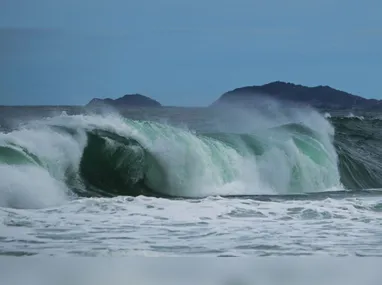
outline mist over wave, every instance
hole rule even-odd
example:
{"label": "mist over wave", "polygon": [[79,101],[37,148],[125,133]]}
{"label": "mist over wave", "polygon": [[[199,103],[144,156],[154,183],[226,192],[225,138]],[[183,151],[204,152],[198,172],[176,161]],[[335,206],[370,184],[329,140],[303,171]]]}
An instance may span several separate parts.
{"label": "mist over wave", "polygon": [[333,143],[334,129],[324,117],[312,109],[281,106],[274,102],[252,111],[226,106],[223,116],[206,130],[195,130],[159,122],[126,119],[117,114],[89,115],[60,115],[39,120],[31,121],[10,132],[0,134],[0,158],[1,176],[0,193],[2,206],[36,208],[59,204],[76,197],[129,195],[127,196],[150,195],[172,197],[204,197],[212,195],[232,195],[291,194],[317,192],[342,188],[336,150]]}

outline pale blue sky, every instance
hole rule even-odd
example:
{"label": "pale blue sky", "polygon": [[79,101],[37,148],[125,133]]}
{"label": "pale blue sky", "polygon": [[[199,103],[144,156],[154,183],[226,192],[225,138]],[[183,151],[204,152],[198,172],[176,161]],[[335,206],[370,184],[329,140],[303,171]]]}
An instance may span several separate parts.
{"label": "pale blue sky", "polygon": [[122,1],[80,0],[0,0],[0,104],[84,104],[94,97],[119,97],[127,93],[140,93],[158,100],[165,105],[198,106],[208,105],[224,92],[240,86],[263,84],[277,79],[307,85],[327,85],[366,97],[382,98],[381,83],[382,53],[382,0],[323,0],[319,1],[307,0],[188,0],[126,0]]}

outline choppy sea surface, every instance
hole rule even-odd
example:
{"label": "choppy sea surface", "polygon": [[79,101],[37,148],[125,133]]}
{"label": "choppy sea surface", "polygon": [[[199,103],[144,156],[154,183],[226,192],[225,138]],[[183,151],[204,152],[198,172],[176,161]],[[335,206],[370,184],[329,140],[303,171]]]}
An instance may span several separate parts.
{"label": "choppy sea surface", "polygon": [[51,108],[39,107],[4,107],[0,110],[0,255],[15,256],[295,256],[382,256],[382,250],[382,122],[377,114],[354,114],[348,111],[337,114],[323,114],[313,110],[275,105],[267,109],[247,110],[232,108],[195,108],[127,109],[118,113],[110,110],[86,112],[72,107]]}

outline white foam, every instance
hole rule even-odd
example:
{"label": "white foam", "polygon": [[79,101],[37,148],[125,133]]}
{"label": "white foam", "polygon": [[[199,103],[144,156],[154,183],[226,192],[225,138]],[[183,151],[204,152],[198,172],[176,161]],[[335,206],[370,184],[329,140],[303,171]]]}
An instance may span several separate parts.
{"label": "white foam", "polygon": [[25,208],[41,208],[55,206],[59,205],[64,202],[69,198],[68,193],[69,190],[66,188],[65,184],[53,178],[45,169],[35,166],[22,166],[0,165],[0,207]]}
{"label": "white foam", "polygon": [[41,165],[0,165],[0,190],[1,200],[0,205],[10,207],[36,208],[53,206],[65,201],[69,190],[65,184],[66,174],[68,169],[74,172],[78,171],[79,165],[83,150],[86,144],[86,138],[85,133],[81,132],[76,136],[57,132],[47,126],[40,121],[39,127],[33,123],[21,129],[5,134],[0,134],[0,145],[6,145],[13,144],[24,149],[36,157]]}
{"label": "white foam", "polygon": [[364,117],[362,116],[357,116],[355,115],[351,112],[345,117],[350,118],[355,118],[360,120],[364,120]]}

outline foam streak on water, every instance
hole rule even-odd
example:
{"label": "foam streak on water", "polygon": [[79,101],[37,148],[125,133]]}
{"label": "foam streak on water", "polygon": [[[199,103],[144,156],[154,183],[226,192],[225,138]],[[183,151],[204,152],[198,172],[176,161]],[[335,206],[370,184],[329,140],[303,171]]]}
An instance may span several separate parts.
{"label": "foam streak on water", "polygon": [[42,210],[29,210],[1,209],[0,249],[2,253],[17,254],[107,256],[126,256],[145,255],[149,256],[184,255],[244,256],[249,255],[318,255],[322,254],[339,256],[346,255],[382,255],[381,204],[373,198],[348,198],[340,200],[331,198],[313,201],[305,200],[284,200],[264,201],[236,198],[231,199],[218,197],[192,201],[142,197],[126,198],[121,197],[110,199],[103,198],[78,200],[61,207]]}

